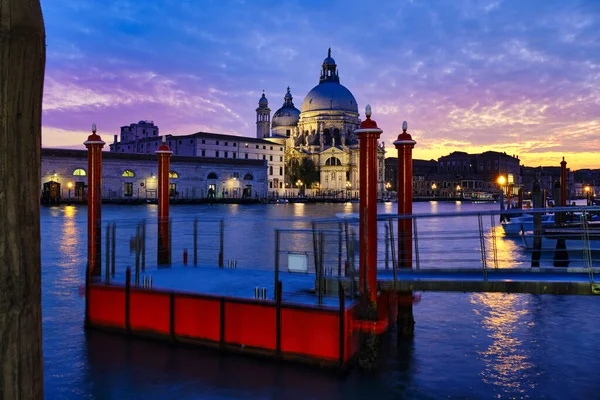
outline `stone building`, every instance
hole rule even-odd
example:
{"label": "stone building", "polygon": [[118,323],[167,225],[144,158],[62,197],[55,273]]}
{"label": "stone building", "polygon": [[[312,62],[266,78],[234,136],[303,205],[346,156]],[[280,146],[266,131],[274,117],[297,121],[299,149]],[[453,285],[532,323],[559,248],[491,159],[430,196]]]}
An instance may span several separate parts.
{"label": "stone building", "polygon": [[[309,157],[319,169],[319,181],[314,183],[311,188],[319,193],[328,194],[357,194],[359,187],[359,141],[354,131],[360,127],[360,121],[357,102],[351,92],[341,84],[336,62],[331,56],[331,49],[323,62],[318,84],[305,95],[300,111],[294,106],[293,97],[288,86],[282,107],[275,112],[271,120],[271,126],[269,139],[278,143],[285,143],[286,151],[285,162],[299,162],[303,158]],[[264,116],[269,104],[264,96],[260,99],[257,111],[257,137],[264,137],[264,121],[269,119]],[[379,148],[378,191],[383,191],[385,186],[384,165],[385,150],[382,143]],[[294,188],[297,184],[286,179],[286,188]]]}
{"label": "stone building", "polygon": [[[256,109],[256,138],[200,132],[189,135],[166,135],[167,143],[176,156],[209,157],[232,159],[262,159],[267,161],[268,173],[268,190],[270,195],[281,195],[290,190],[298,190],[298,183],[286,178],[285,168],[289,162],[299,162],[304,158],[310,158],[319,170],[319,181],[314,183],[309,189],[326,194],[357,194],[359,187],[359,144],[354,130],[358,129],[360,122],[357,102],[351,92],[341,84],[337,66],[329,50],[327,58],[323,61],[318,85],[308,92],[299,111],[295,106],[289,86],[285,94],[283,105],[271,116],[268,99],[263,92]],[[121,127],[120,142],[115,134],[110,153],[122,153],[153,154],[162,142],[158,127],[151,121],[140,121],[136,124]],[[384,164],[385,147],[380,143],[379,153],[378,190],[383,191],[385,187]]]}
{"label": "stone building", "polygon": [[[229,159],[209,157],[204,158],[173,155],[171,159],[170,184],[170,193],[172,198],[181,199],[202,199],[210,196],[236,198],[252,197],[265,198],[268,188],[267,161],[260,159]],[[130,154],[103,152],[102,181],[102,193],[104,198],[121,199],[155,199],[157,195],[157,184],[158,164],[156,154]],[[87,150],[76,150],[44,148],[42,152],[41,182],[42,190],[51,183],[57,184],[58,193],[61,198],[84,199],[86,195],[88,167]]]}

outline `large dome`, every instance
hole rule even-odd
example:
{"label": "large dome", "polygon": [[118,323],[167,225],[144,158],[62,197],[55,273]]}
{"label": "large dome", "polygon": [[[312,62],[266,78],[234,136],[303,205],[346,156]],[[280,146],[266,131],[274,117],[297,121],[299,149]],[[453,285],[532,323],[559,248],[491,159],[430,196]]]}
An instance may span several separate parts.
{"label": "large dome", "polygon": [[303,113],[305,112],[321,110],[337,110],[348,111],[358,113],[358,107],[355,99],[351,92],[344,86],[334,81],[325,81],[316,86],[308,93],[303,102],[301,110]]}

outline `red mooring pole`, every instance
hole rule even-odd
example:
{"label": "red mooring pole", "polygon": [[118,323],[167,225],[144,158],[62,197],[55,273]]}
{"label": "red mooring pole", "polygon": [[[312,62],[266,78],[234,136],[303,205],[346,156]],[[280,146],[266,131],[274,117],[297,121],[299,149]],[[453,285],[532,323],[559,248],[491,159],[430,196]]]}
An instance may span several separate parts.
{"label": "red mooring pole", "polygon": [[566,167],[567,163],[563,156],[561,163],[560,162],[561,168],[560,187],[561,193],[560,206],[564,208],[567,204],[567,174]]}
{"label": "red mooring pole", "polygon": [[359,282],[361,299],[366,300],[376,310],[377,298],[377,180],[378,175],[377,142],[382,132],[377,126],[376,122],[370,119],[371,115],[371,107],[366,105],[366,120],[361,123],[359,129],[355,130],[359,140],[360,152],[359,160],[360,178],[360,207],[359,214],[360,218],[359,259]]}
{"label": "red mooring pole", "polygon": [[160,265],[170,264],[171,260],[170,254],[169,215],[169,183],[170,159],[172,152],[166,142],[166,137],[163,136],[162,144],[156,152],[158,159],[158,204],[159,208],[158,213],[158,241],[157,264]]}
{"label": "red mooring pole", "polygon": [[[402,128],[403,132],[399,134],[397,139],[394,144],[398,152],[398,180],[397,184],[398,196],[398,215],[412,215],[413,187],[412,156],[412,150],[416,143],[407,132],[407,124],[404,120]],[[412,219],[398,219],[398,267],[403,268],[412,268]]]}
{"label": "red mooring pole", "polygon": [[[403,121],[402,132],[394,143],[398,153],[398,215],[412,215],[413,188],[412,157],[412,150],[416,143],[407,132],[407,122]],[[414,331],[414,320],[412,308],[413,295],[411,291],[398,293],[398,298],[397,331],[399,336],[404,337],[411,337]],[[398,268],[412,268],[412,219],[398,219]]]}
{"label": "red mooring pole", "polygon": [[102,195],[101,191],[102,177],[102,149],[105,143],[100,136],[96,134],[96,125],[92,124],[92,133],[84,143],[88,151],[88,186],[87,190],[88,204],[88,255],[87,259],[88,265],[88,274],[92,276],[101,276],[101,205]]}

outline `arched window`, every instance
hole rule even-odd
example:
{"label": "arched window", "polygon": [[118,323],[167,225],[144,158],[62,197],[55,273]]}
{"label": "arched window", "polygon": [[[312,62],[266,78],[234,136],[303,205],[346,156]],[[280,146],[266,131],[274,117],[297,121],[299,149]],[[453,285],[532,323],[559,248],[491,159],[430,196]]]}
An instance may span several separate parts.
{"label": "arched window", "polygon": [[216,173],[212,172],[208,174],[207,179],[211,180],[215,180],[219,178],[218,177]]}
{"label": "arched window", "polygon": [[327,159],[325,165],[328,166],[341,166],[341,161],[336,157],[329,157],[331,158]]}
{"label": "arched window", "polygon": [[249,173],[247,173],[244,177],[243,179],[248,181],[249,180],[253,180],[253,175]]}
{"label": "arched window", "polygon": [[74,169],[73,176],[86,176],[87,174],[85,170],[80,168],[79,168],[75,170]]}
{"label": "arched window", "polygon": [[131,170],[130,169],[127,169],[122,173],[122,177],[135,177],[135,173]]}
{"label": "arched window", "polygon": [[179,178],[179,177],[178,173],[174,171],[170,171],[169,174],[169,178],[171,179],[175,179]]}
{"label": "arched window", "polygon": [[271,165],[269,168],[269,175],[273,175],[273,168]]}

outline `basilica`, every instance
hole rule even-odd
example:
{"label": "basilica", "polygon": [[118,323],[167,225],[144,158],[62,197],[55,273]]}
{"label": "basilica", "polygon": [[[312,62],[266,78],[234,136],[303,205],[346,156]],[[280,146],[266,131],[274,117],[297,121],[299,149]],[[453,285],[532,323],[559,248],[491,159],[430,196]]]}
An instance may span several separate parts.
{"label": "basilica", "polygon": [[[335,60],[331,56],[330,48],[322,65],[319,82],[305,97],[299,111],[294,105],[292,95],[288,86],[282,107],[275,112],[271,118],[267,99],[263,93],[257,109],[257,138],[269,140],[285,145],[285,159],[287,168],[296,163],[300,163],[303,158],[310,158],[319,172],[319,179],[311,184],[310,188],[325,194],[330,193],[357,192],[359,185],[359,141],[354,131],[359,128],[360,122],[358,105],[352,93],[341,84]],[[378,189],[381,193],[384,188],[384,164],[385,150],[382,143],[378,151]],[[288,173],[285,187],[293,187],[303,183],[290,181]]]}

